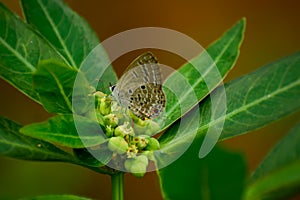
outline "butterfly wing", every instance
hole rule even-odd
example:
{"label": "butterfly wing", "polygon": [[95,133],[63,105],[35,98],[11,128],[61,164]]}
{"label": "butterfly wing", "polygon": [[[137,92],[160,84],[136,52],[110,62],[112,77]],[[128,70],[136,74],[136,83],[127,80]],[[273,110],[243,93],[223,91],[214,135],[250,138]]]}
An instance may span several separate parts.
{"label": "butterfly wing", "polygon": [[133,81],[141,83],[153,83],[162,84],[162,79],[158,61],[156,57],[150,52],[146,52],[135,59],[127,68],[124,73],[124,74],[119,81],[120,85],[124,85],[122,82],[127,80],[129,82]]}
{"label": "butterfly wing", "polygon": [[150,84],[146,84],[141,87],[136,89],[133,94],[130,98],[128,107],[135,115],[144,120],[146,118],[154,118],[158,116],[164,110],[165,106],[165,96],[163,92],[162,87],[161,85],[155,85],[152,83],[148,83]]}
{"label": "butterfly wing", "polygon": [[118,82],[114,90],[118,100],[125,106],[128,105],[128,100],[135,90],[146,83],[162,84],[162,79],[160,70],[158,62],[156,57],[150,52],[146,52],[138,57],[129,65],[125,71],[125,72]]}

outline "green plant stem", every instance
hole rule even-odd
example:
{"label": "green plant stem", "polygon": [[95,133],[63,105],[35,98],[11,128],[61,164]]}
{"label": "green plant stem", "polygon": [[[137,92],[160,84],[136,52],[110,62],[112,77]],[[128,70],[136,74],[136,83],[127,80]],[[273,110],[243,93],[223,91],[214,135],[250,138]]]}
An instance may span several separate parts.
{"label": "green plant stem", "polygon": [[112,175],[111,174],[112,188],[112,200],[124,200],[124,173],[122,172],[116,174]]}

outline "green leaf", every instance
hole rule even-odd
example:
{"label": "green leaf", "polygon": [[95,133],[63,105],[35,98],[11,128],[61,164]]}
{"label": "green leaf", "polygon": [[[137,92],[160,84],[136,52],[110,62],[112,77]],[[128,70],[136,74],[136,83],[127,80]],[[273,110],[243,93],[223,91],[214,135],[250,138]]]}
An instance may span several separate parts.
{"label": "green leaf", "polygon": [[26,198],[22,198],[19,200],[52,200],[56,199],[63,200],[90,200],[92,199],[88,198],[72,195],[47,195],[43,196],[31,197]]}
{"label": "green leaf", "polygon": [[117,77],[111,65],[111,62],[102,46],[97,46],[87,57],[83,62],[80,68],[80,70],[85,76],[91,86],[97,89],[97,91],[101,91],[105,93],[105,94],[109,94],[111,93],[110,88],[111,85],[116,83],[117,81]]}
{"label": "green leaf", "polygon": [[6,118],[0,117],[0,154],[6,156],[21,159],[27,160],[48,161],[58,161],[73,162],[73,156],[67,153],[56,147],[52,144],[20,134],[18,130],[22,127],[20,125]]}
{"label": "green leaf", "polygon": [[69,65],[74,67],[79,68],[82,62],[92,49],[98,45],[99,43],[97,36],[84,19],[66,5],[63,1],[59,0],[23,0],[21,1],[26,20],[30,24],[40,32],[66,59]]}
{"label": "green leaf", "polygon": [[[178,71],[180,73],[174,73],[168,77],[164,84],[165,93],[167,98],[166,113],[167,118],[164,127],[166,128],[194,107],[197,103],[203,99],[220,84],[227,74],[233,67],[239,54],[239,49],[242,42],[245,28],[245,19],[242,19],[225,33],[223,36],[207,48],[207,52],[202,53],[181,67]],[[177,96],[174,96],[173,92],[175,92]]]}
{"label": "green leaf", "polygon": [[[103,47],[99,45],[99,41],[96,35],[85,20],[76,13],[61,0],[54,0],[50,1],[44,0],[21,0],[23,9],[27,22],[37,29],[65,58],[65,59],[70,66],[78,68],[82,65],[87,65],[87,67],[81,70],[86,76],[89,82],[89,84],[107,94],[110,93],[109,87],[111,82],[113,84],[117,82],[117,77],[111,65],[104,71],[105,66],[99,66],[99,63],[103,63],[103,60],[109,60],[107,55]],[[95,76],[103,71],[104,74],[100,77]],[[100,82],[94,84],[94,81]]]}
{"label": "green leaf", "polygon": [[[33,80],[34,88],[39,94],[40,100],[47,111],[53,113],[73,113],[72,103],[72,99],[81,105],[80,111],[77,105],[77,113],[82,113],[87,111],[94,102],[94,97],[87,95],[92,92],[83,74],[76,69],[71,68],[63,63],[54,62],[50,59],[39,64],[37,69],[33,76]],[[81,76],[77,78],[78,83],[76,92],[75,96],[72,96],[73,92],[73,88],[76,76]]]}
{"label": "green leaf", "polygon": [[[278,120],[300,109],[300,67],[300,52],[294,54],[282,59],[269,64],[257,70],[250,74],[244,76],[231,82],[226,86],[227,108],[226,119],[222,134],[220,139],[224,140],[259,128],[265,126],[270,123]],[[219,121],[210,122],[209,126],[213,126]],[[207,128],[208,124],[203,123],[202,130]],[[219,95],[217,91],[214,95]]]}
{"label": "green leaf", "polygon": [[[45,141],[26,136],[20,133],[18,129],[23,128],[18,124],[10,120],[0,116],[0,155],[6,156],[14,158],[26,160],[45,161],[56,161],[67,162],[85,167],[96,172],[100,173],[109,174],[113,174],[114,171],[104,166],[101,163],[97,165],[93,165],[87,160],[80,159],[58,148],[54,145]],[[42,132],[42,134],[47,135],[47,132]],[[52,122],[56,122],[53,119]],[[64,137],[67,138],[68,136]]]}
{"label": "green leaf", "polygon": [[40,62],[36,71],[33,76],[33,80],[34,88],[38,93],[41,101],[47,111],[53,113],[72,113],[72,94],[74,82],[78,71],[62,63],[58,63],[51,61]]}
{"label": "green leaf", "polygon": [[163,197],[164,199],[169,200],[195,199],[200,200],[204,199],[219,200],[227,199],[234,200],[240,200],[243,192],[246,170],[245,163],[243,157],[239,154],[226,151],[216,147],[205,159],[198,159],[198,144],[193,144],[186,154],[170,165],[158,171]]}
{"label": "green leaf", "polygon": [[287,134],[269,153],[254,172],[251,178],[245,197],[245,199],[286,199],[292,195],[298,193],[300,188],[300,124],[299,124]]}
{"label": "green leaf", "polygon": [[82,149],[73,149],[74,154],[78,160],[79,160],[87,166],[94,167],[101,167],[108,163],[111,160],[112,156],[112,151],[109,150],[107,146],[107,143],[105,143],[95,147],[87,149],[86,148]]}
{"label": "green leaf", "polygon": [[[253,72],[235,80],[225,85],[226,96],[222,89],[217,89],[207,98],[200,105],[199,111],[196,109],[190,112],[188,116],[181,119],[182,123],[177,122],[167,131],[160,138],[161,144],[165,152],[178,148],[183,144],[194,138],[193,131],[190,127],[195,127],[194,123],[198,123],[197,137],[206,134],[209,129],[210,133],[207,137],[208,140],[223,140],[254,130],[280,119],[287,115],[300,109],[300,67],[300,52],[267,65]],[[221,102],[226,100],[227,104],[227,112],[222,115],[223,109],[218,107],[221,104],[218,104],[213,108],[210,101],[214,98]],[[173,141],[174,133],[180,126],[182,134]],[[202,145],[204,150],[208,152],[206,145]],[[201,117],[197,122],[199,112]],[[223,132],[219,138],[219,131]],[[215,119],[214,116],[222,116]],[[224,127],[222,125],[225,119]]]}
{"label": "green leaf", "polygon": [[226,121],[221,138],[222,139],[226,139],[264,126],[274,121],[278,120],[291,113],[297,111],[300,107],[300,67],[300,52],[299,52],[267,65],[264,67],[250,74],[240,78],[228,84],[226,88],[227,102],[227,108]]}
{"label": "green leaf", "polygon": [[73,148],[82,148],[95,146],[105,142],[104,135],[102,129],[99,124],[95,121],[90,120],[84,117],[72,115],[60,115],[51,118],[47,121],[39,123],[30,124],[20,129],[20,132],[31,137],[39,139],[53,143],[63,146]]}
{"label": "green leaf", "polygon": [[50,47],[46,41],[45,41],[39,36],[26,24],[17,16],[6,8],[1,2],[0,4],[0,77],[8,82],[25,94],[31,98],[38,102],[39,99],[36,93],[33,89],[32,84],[32,74],[36,67],[39,62],[45,60],[50,59],[56,60],[62,62],[62,58]]}

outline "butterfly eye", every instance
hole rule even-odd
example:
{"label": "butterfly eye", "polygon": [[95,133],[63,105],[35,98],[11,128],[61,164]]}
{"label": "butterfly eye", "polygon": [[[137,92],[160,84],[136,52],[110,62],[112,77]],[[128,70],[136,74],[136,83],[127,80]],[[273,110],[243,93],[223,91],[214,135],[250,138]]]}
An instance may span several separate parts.
{"label": "butterfly eye", "polygon": [[113,86],[110,86],[110,91],[113,92],[116,86],[115,85],[111,85]]}

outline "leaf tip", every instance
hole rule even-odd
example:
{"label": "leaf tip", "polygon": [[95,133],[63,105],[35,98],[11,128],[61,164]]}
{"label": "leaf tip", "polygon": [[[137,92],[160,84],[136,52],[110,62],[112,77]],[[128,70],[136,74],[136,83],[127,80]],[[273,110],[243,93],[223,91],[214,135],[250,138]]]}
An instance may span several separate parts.
{"label": "leaf tip", "polygon": [[247,22],[246,17],[242,17],[237,23],[237,25],[240,25],[241,26],[241,30],[242,28],[244,32],[245,31],[246,23]]}

